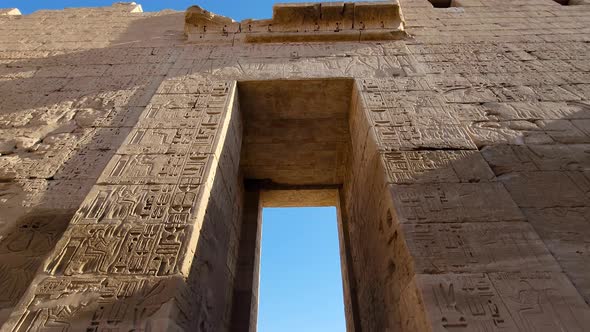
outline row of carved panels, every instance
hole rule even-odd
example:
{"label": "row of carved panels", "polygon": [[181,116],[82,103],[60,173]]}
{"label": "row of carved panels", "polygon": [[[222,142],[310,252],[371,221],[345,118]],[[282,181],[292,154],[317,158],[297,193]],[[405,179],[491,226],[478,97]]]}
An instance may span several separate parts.
{"label": "row of carved panels", "polygon": [[[159,78],[170,77],[180,78],[188,75],[205,76],[215,79],[267,79],[271,77],[278,79],[294,77],[378,77],[411,76],[423,72],[421,65],[410,55],[352,56],[334,56],[304,57],[295,51],[289,57],[259,58],[242,57],[236,58],[219,58],[205,59],[196,57],[179,60],[175,63],[155,64],[98,65],[89,67],[85,65],[75,66],[51,66],[38,71],[36,66],[25,61],[15,63],[14,65],[23,67],[18,69],[0,67],[0,77],[7,79],[1,84],[2,89],[11,93],[26,91],[34,92],[33,87],[47,91],[56,86],[63,86],[68,93],[106,90],[115,91],[120,89],[137,87],[145,81],[145,77]],[[117,67],[105,72],[104,67]],[[194,87],[183,91],[195,91]],[[42,96],[36,96],[37,100]]]}
{"label": "row of carved panels", "polygon": [[[179,61],[190,59],[213,59],[246,57],[255,58],[289,58],[295,54],[299,57],[314,57],[358,55],[368,56],[391,55],[405,55],[410,53],[404,42],[383,43],[365,42],[350,44],[352,43],[307,43],[285,44],[245,44],[237,46],[227,45],[176,45],[176,47],[144,47],[122,48],[99,48],[86,50],[81,52],[22,50],[0,50],[0,59],[11,62],[19,61],[36,66],[51,66],[68,65],[75,66],[161,63]],[[496,48],[490,51],[496,52]]]}
{"label": "row of carved panels", "polygon": [[[64,146],[54,142],[43,144],[39,149],[26,153],[12,154],[2,158],[0,162],[1,167],[0,177],[8,179],[19,178],[46,178],[59,179],[96,178],[101,170],[106,166],[109,159],[111,160],[101,182],[120,183],[115,177],[129,177],[134,178],[154,176],[157,178],[162,176],[168,177],[182,174],[186,169],[198,164],[206,164],[208,159],[207,155],[213,151],[215,139],[218,133],[217,124],[212,124],[195,128],[162,129],[140,128],[132,130],[126,140],[120,145],[129,129],[103,129],[89,132],[82,141],[71,140],[67,141],[79,144],[82,148]],[[120,154],[113,156],[113,149],[118,147]]]}
{"label": "row of carved panels", "polygon": [[[570,331],[583,331],[588,324],[588,308],[565,276],[557,272],[467,274],[417,275],[402,296],[401,314],[419,315],[416,320],[405,324],[428,324],[422,321],[419,313],[422,302],[436,332],[467,328],[474,331],[499,331],[508,330],[531,331],[552,331],[562,329]],[[92,331],[115,327],[144,328],[163,315],[174,313],[187,313],[189,305],[194,301],[185,297],[189,294],[183,281],[175,278],[89,277],[51,277],[41,280],[36,288],[31,302],[18,310],[18,314],[13,315],[12,322],[16,326],[15,331],[25,331],[52,326],[59,327],[64,331],[76,330],[83,327]],[[170,304],[175,311],[161,310],[165,304]]]}
{"label": "row of carved panels", "polygon": [[[81,330],[97,332],[113,329],[164,330],[187,323],[192,305],[199,305],[200,299],[190,297],[203,295],[192,294],[184,280],[177,277],[165,278],[105,277],[40,277],[34,289],[34,293],[26,295],[29,300],[15,310],[5,326],[11,326],[13,331],[33,331],[44,330],[77,331]],[[173,326],[169,325],[172,314],[177,316]]]}

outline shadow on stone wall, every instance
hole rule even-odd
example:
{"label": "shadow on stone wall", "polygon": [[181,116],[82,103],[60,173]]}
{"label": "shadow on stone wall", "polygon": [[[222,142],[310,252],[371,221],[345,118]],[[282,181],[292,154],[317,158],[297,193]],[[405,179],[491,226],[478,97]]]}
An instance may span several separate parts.
{"label": "shadow on stone wall", "polygon": [[[0,295],[0,324],[24,293],[45,257],[61,236],[73,214],[133,126],[162,81],[204,71],[202,76],[217,80],[238,79],[250,75],[237,67],[235,57],[197,60],[210,55],[199,46],[183,46],[182,12],[137,19],[108,47],[9,63],[2,76],[13,78],[0,82],[0,93],[3,97],[0,124],[6,134],[0,146],[0,197],[3,211],[0,244],[0,289],[10,289]],[[445,194],[445,183],[472,184],[486,182],[499,183],[509,194],[565,272],[588,302],[590,298],[587,276],[590,272],[589,209],[590,178],[586,176],[590,165],[589,131],[586,122],[590,117],[590,106],[583,102],[568,102],[570,111],[559,111],[547,118],[547,114],[537,110],[503,109],[487,104],[487,120],[471,121],[469,127],[483,158],[494,174],[493,180],[466,176],[473,167],[472,158],[458,158],[447,164],[427,163],[427,169],[419,172],[411,183],[427,183],[436,195],[418,202],[428,206]],[[47,308],[37,308],[39,313],[66,321],[85,320],[96,322],[89,329],[116,326],[134,310],[145,310],[141,320],[132,321],[136,328],[147,330],[171,323],[156,317],[177,317],[181,327],[187,330],[215,331],[231,306],[223,301],[231,292],[231,272],[231,266],[220,266],[220,258],[234,255],[233,243],[214,236],[231,228],[227,221],[241,218],[239,209],[226,210],[227,201],[239,201],[220,177],[216,177],[191,272],[186,283],[172,278],[164,278],[128,294],[79,305],[63,305],[61,313],[50,313]],[[422,268],[408,260],[412,233],[395,222],[395,210],[390,218],[383,216],[380,224],[371,220],[357,221],[357,234],[371,234],[375,251],[365,250],[359,261],[376,262],[370,266],[357,266],[356,270],[373,276],[370,282],[357,274],[357,285],[369,285],[359,296],[366,330],[384,330],[390,326],[388,315],[379,305],[390,306],[388,296],[399,300],[405,285],[415,273],[436,274],[458,270],[438,261]],[[302,59],[295,57],[254,59],[253,69],[267,62],[286,66]],[[492,264],[513,266],[512,257],[498,255]],[[423,153],[445,153],[444,148],[423,146]],[[397,74],[377,69],[374,73],[383,77]],[[383,260],[375,260],[375,252],[384,252]],[[105,277],[96,277],[97,282],[108,283]],[[383,291],[383,285],[391,286],[396,294],[390,289]],[[458,218],[456,223],[472,221]],[[222,76],[211,74],[218,69]]]}
{"label": "shadow on stone wall", "polygon": [[[72,217],[109,161],[114,155],[163,81],[176,79],[191,74],[213,80],[252,78],[251,74],[236,69],[239,55],[217,54],[211,59],[209,51],[200,46],[185,45],[182,29],[184,13],[164,13],[134,20],[109,47],[62,53],[58,51],[47,52],[48,56],[10,62],[2,71],[2,77],[10,78],[0,82],[0,94],[7,97],[1,101],[0,125],[5,133],[0,141],[0,196],[3,200],[0,234],[0,286],[11,291],[0,294],[0,323],[4,321],[27,289],[45,258],[60,238]],[[218,221],[240,218],[227,212],[216,200],[227,199],[227,193],[216,192],[221,188],[216,182],[208,209],[208,218],[200,231],[203,235],[188,282],[190,295],[175,301],[198,301],[190,306],[180,305],[190,329],[214,330],[226,314],[219,307],[229,293],[218,296],[231,281],[227,273],[211,266],[229,250],[227,241],[215,238],[214,234],[227,234],[219,228]],[[288,51],[285,58],[274,57],[271,61],[261,52],[258,59],[249,60],[253,73],[267,62],[287,66],[300,58]],[[101,302],[101,311],[136,301],[126,297],[113,302]],[[61,306],[71,311],[69,319],[88,314],[83,305]],[[138,301],[149,295],[153,288],[138,289]],[[105,314],[98,321],[111,326]]]}
{"label": "shadow on stone wall", "polygon": [[[0,294],[0,326],[25,292],[46,256],[53,248],[67,227],[74,213],[137,120],[141,112],[166,76],[174,58],[174,51],[163,54],[169,50],[163,45],[171,44],[183,34],[164,30],[183,17],[182,13],[146,17],[134,21],[124,33],[108,47],[10,62],[2,72],[2,76],[10,78],[0,82],[1,107],[0,120],[2,135],[0,139],[0,192],[2,215],[0,219],[0,286],[7,291]],[[118,68],[126,68],[127,72],[119,72]]]}
{"label": "shadow on stone wall", "polygon": [[[577,292],[589,303],[590,295],[587,278],[590,268],[590,190],[588,174],[590,167],[590,136],[582,129],[590,117],[590,103],[571,101],[529,107],[516,104],[480,103],[484,118],[468,123],[467,130],[479,150],[455,150],[452,143],[445,148],[442,140],[424,142],[411,151],[383,151],[383,171],[388,173],[390,185],[370,184],[378,163],[378,151],[366,158],[369,170],[356,181],[372,194],[364,202],[350,202],[351,229],[357,265],[356,272],[362,330],[426,330],[430,324],[443,327],[458,324],[475,329],[494,320],[493,312],[486,310],[472,315],[468,306],[484,301],[485,295],[469,294],[469,286],[478,280],[474,274],[504,272],[513,273],[514,283],[507,282],[498,289],[494,300],[502,317],[516,311],[534,307],[552,318],[552,327],[567,326],[573,329],[581,328],[579,313],[559,318],[539,304],[552,303],[558,312],[576,312],[573,308],[583,303]],[[515,315],[505,321],[506,326],[526,326],[543,327],[543,320],[525,321]],[[518,299],[517,304],[510,302],[527,292],[538,295],[538,302]],[[550,273],[562,271],[573,282],[574,288]],[[445,138],[444,128],[438,128],[439,138]],[[438,285],[451,293],[436,293]],[[548,283],[540,285],[536,279],[540,277]],[[403,133],[408,127],[400,126],[397,133]],[[417,275],[428,276],[419,280],[413,279]],[[418,117],[421,108],[415,107]]]}

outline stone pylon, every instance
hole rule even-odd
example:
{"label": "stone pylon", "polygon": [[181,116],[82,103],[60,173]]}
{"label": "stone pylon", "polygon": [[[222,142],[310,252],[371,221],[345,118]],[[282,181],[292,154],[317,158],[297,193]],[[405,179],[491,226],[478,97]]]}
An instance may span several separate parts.
{"label": "stone pylon", "polygon": [[262,208],[281,206],[337,206],[347,330],[356,331],[586,331],[590,326],[590,8],[589,0],[404,0],[375,2],[278,4],[271,19],[235,21],[193,5],[184,12],[145,13],[136,3],[117,3],[110,7],[46,10],[22,16],[18,9],[0,9],[0,331],[256,331]]}

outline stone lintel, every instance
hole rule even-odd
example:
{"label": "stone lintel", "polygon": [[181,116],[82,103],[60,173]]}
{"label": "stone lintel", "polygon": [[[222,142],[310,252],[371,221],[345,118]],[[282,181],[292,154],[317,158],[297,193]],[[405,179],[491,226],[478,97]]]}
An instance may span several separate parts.
{"label": "stone lintel", "polygon": [[213,41],[218,42],[229,41],[233,42],[237,40],[249,43],[282,42],[360,41],[365,40],[391,40],[400,39],[405,36],[404,27],[404,21],[398,1],[374,2],[301,3],[277,4],[273,6],[273,17],[269,19],[256,20],[248,19],[238,23],[230,18],[214,14],[197,6],[193,6],[187,9],[185,16],[185,32],[189,40],[194,42]]}
{"label": "stone lintel", "polygon": [[337,206],[339,198],[338,189],[302,189],[300,190],[267,190],[261,191],[261,196],[260,198],[262,207],[307,207],[330,206]]}

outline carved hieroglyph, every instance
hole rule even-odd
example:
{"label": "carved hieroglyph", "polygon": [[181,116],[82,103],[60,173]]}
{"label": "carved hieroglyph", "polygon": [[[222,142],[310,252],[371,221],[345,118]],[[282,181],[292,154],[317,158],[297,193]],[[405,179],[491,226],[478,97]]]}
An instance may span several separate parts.
{"label": "carved hieroglyph", "polygon": [[415,281],[422,291],[427,310],[431,317],[434,330],[453,330],[468,329],[474,331],[499,331],[503,330],[526,331],[533,331],[538,329],[580,331],[585,330],[589,319],[581,314],[587,310],[586,304],[580,303],[579,296],[563,274],[537,272],[537,273],[517,273],[497,273],[436,276],[432,275],[417,275]]}
{"label": "carved hieroglyph", "polygon": [[[223,120],[231,110],[235,84],[205,82],[194,94],[157,93],[119,150],[115,153],[71,220],[70,225],[42,268],[50,277],[46,277],[33,287],[34,298],[24,308],[23,315],[15,325],[17,330],[24,331],[58,327],[73,330],[82,329],[100,331],[104,329],[125,326],[143,329],[178,328],[164,305],[178,296],[189,296],[182,288],[185,282],[177,277],[188,273],[193,258],[187,254],[188,247],[199,232],[204,212],[200,201],[212,193],[203,194],[204,187],[211,187],[211,169],[217,167],[215,141],[227,132],[228,122]],[[38,245],[42,240],[15,234],[7,237],[3,242],[13,253],[18,246],[25,246],[27,240]],[[148,120],[164,119],[164,114],[177,110],[180,105],[185,115],[180,123]],[[192,128],[191,135],[180,135],[175,127]],[[39,229],[40,236],[52,236],[48,229]],[[48,238],[44,243],[51,249],[52,241]],[[20,227],[41,227],[36,224],[27,224]],[[146,131],[163,133],[145,136]],[[153,149],[142,149],[140,142]],[[9,294],[9,301],[15,297]]]}
{"label": "carved hieroglyph", "polygon": [[237,39],[249,42],[282,42],[382,40],[399,39],[405,36],[403,19],[398,1],[358,3],[316,3],[282,4],[273,6],[273,19],[257,20],[248,19],[241,22],[236,22],[229,18],[214,14],[197,6],[193,6],[187,9],[185,16],[185,33],[191,41],[208,40],[213,40],[225,42],[232,42]]}
{"label": "carved hieroglyph", "polygon": [[345,308],[348,331],[585,331],[590,325],[590,91],[589,1],[510,0],[402,0],[381,2],[277,4],[270,19],[235,21],[194,6],[182,12],[143,13],[140,5],[126,2],[100,8],[73,8],[22,15],[15,9],[0,9],[0,331],[255,331],[256,325],[261,206],[333,204],[338,206]]}

